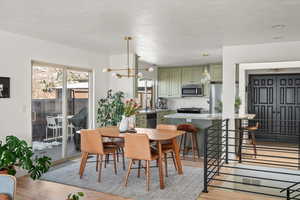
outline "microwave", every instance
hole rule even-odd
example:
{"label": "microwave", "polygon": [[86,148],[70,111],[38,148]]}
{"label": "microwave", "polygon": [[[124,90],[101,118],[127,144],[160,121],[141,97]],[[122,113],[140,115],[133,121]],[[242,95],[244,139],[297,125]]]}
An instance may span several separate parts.
{"label": "microwave", "polygon": [[181,96],[184,97],[197,97],[204,96],[204,90],[203,85],[197,84],[192,84],[188,85],[183,85],[181,91]]}

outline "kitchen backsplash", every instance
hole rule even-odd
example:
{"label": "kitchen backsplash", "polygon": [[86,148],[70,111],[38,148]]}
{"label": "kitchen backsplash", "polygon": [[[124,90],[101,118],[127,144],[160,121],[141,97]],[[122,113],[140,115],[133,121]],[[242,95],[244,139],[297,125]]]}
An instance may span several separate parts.
{"label": "kitchen backsplash", "polygon": [[209,97],[186,97],[184,98],[169,98],[168,101],[168,107],[169,109],[173,109],[175,110],[179,108],[192,107],[199,107],[204,109],[204,111],[209,111],[209,107],[208,100],[209,102]]}

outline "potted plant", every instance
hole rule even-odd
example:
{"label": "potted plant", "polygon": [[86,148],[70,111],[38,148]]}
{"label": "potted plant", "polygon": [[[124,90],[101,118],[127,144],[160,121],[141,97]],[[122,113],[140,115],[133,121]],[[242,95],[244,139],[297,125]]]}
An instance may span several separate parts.
{"label": "potted plant", "polygon": [[122,118],[122,116],[124,112],[124,105],[123,101],[124,97],[124,93],[120,91],[115,93],[112,93],[112,89],[108,90],[107,95],[106,97],[101,99],[98,101],[97,116],[97,124],[99,127],[112,126],[117,126],[120,122]]}
{"label": "potted plant", "polygon": [[44,156],[39,158],[37,157],[34,158],[34,154],[31,147],[23,140],[21,140],[15,136],[7,136],[4,144],[0,143],[0,173],[4,174],[15,175],[16,173],[16,167],[22,168],[28,172],[30,176],[33,180],[40,178],[42,174],[48,171],[51,165],[51,158]]}
{"label": "potted plant", "polygon": [[84,193],[83,192],[79,192],[77,193],[73,193],[75,194],[71,193],[68,195],[66,200],[80,200],[80,198],[84,196]]}
{"label": "potted plant", "polygon": [[[242,103],[240,97],[236,97],[235,100],[234,104],[235,112],[236,113],[238,113],[241,105]],[[218,100],[217,105],[215,108],[215,109],[218,113],[222,113],[223,104],[222,101]]]}
{"label": "potted plant", "polygon": [[235,100],[235,104],[234,105],[236,114],[237,113],[239,113],[239,110],[242,103],[240,97],[236,97]]}
{"label": "potted plant", "polygon": [[134,115],[138,113],[137,112],[140,107],[140,106],[137,102],[132,99],[128,100],[127,100],[124,105],[124,111],[121,122],[119,126],[120,133],[121,132],[127,132],[125,131],[129,130],[130,121],[134,121],[135,120],[129,118],[133,118]]}

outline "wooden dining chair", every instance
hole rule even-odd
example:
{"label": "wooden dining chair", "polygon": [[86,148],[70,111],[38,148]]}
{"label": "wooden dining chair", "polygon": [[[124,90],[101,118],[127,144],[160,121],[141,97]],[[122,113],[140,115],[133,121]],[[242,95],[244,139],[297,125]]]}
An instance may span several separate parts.
{"label": "wooden dining chair", "polygon": [[[165,176],[168,177],[168,164],[167,162],[169,152],[170,154],[174,164],[175,169],[177,170],[177,165],[176,163],[174,153],[175,155],[175,149],[174,151],[172,140],[168,141],[162,141],[162,150],[164,155],[165,169]],[[162,124],[158,124],[156,128],[156,129],[161,130],[171,130],[175,131],[177,130],[177,126],[176,125]]]}
{"label": "wooden dining chair", "polygon": [[145,161],[146,163],[146,180],[147,184],[146,185],[147,191],[149,191],[150,185],[150,173],[151,175],[150,166],[150,161],[157,160],[159,157],[158,153],[156,152],[151,151],[150,142],[148,136],[145,134],[126,134],[125,137],[125,157],[129,159],[130,159],[129,165],[127,171],[125,178],[125,187],[127,186],[128,180],[132,166],[134,161]]}
{"label": "wooden dining chair", "polygon": [[[111,138],[108,140],[103,142],[104,144],[104,146],[116,146],[117,148],[117,162],[119,162],[119,154],[121,154],[122,158],[123,171],[124,169],[125,171],[125,164],[124,147],[124,139],[122,138]],[[109,126],[107,127],[98,128],[95,130],[99,130],[101,132],[111,132],[117,134],[115,135],[119,134],[119,128],[116,126]],[[106,167],[106,164],[109,163],[109,154],[105,156],[104,167]],[[97,163],[99,160],[99,156],[97,156]],[[96,170],[98,170],[97,168]]]}
{"label": "wooden dining chair", "polygon": [[[99,130],[82,130],[80,131],[81,137],[81,145],[82,157],[80,166],[80,170],[79,175],[80,173],[80,178],[82,178],[87,161],[89,155],[95,155],[100,157],[100,166],[98,178],[98,182],[102,181],[101,180],[101,175],[103,159],[103,156],[110,154],[112,154],[114,158],[114,170],[115,174],[117,174],[116,161],[116,157],[117,147],[115,146],[104,146],[103,143],[101,133]],[[97,167],[95,168],[98,168],[98,162],[96,163]]]}

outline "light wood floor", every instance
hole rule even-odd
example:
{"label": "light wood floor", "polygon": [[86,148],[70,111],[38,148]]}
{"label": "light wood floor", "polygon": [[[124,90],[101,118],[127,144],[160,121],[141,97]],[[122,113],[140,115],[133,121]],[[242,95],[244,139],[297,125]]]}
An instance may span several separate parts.
{"label": "light wood floor", "polygon": [[[83,200],[128,200],[128,199],[121,197],[109,194],[94,191],[66,185],[45,181],[33,181],[29,178],[25,176],[25,177],[18,178],[17,192],[16,196],[16,200],[64,200],[67,195],[71,192],[76,192],[80,191],[84,192],[86,196]],[[276,200],[280,198],[269,197],[262,195],[258,195],[228,190],[224,190],[210,187],[209,189],[209,193],[203,193],[198,195],[200,195],[197,200]],[[201,158],[195,162],[192,159],[182,160],[183,166],[203,167],[203,162]]]}
{"label": "light wood floor", "polygon": [[72,186],[65,185],[52,182],[36,180],[38,181],[32,181],[29,177],[25,176],[17,179],[17,189],[16,196],[15,200],[65,200],[67,195],[72,192],[85,192],[85,200],[128,200],[128,199],[113,195],[94,191],[80,188]]}

